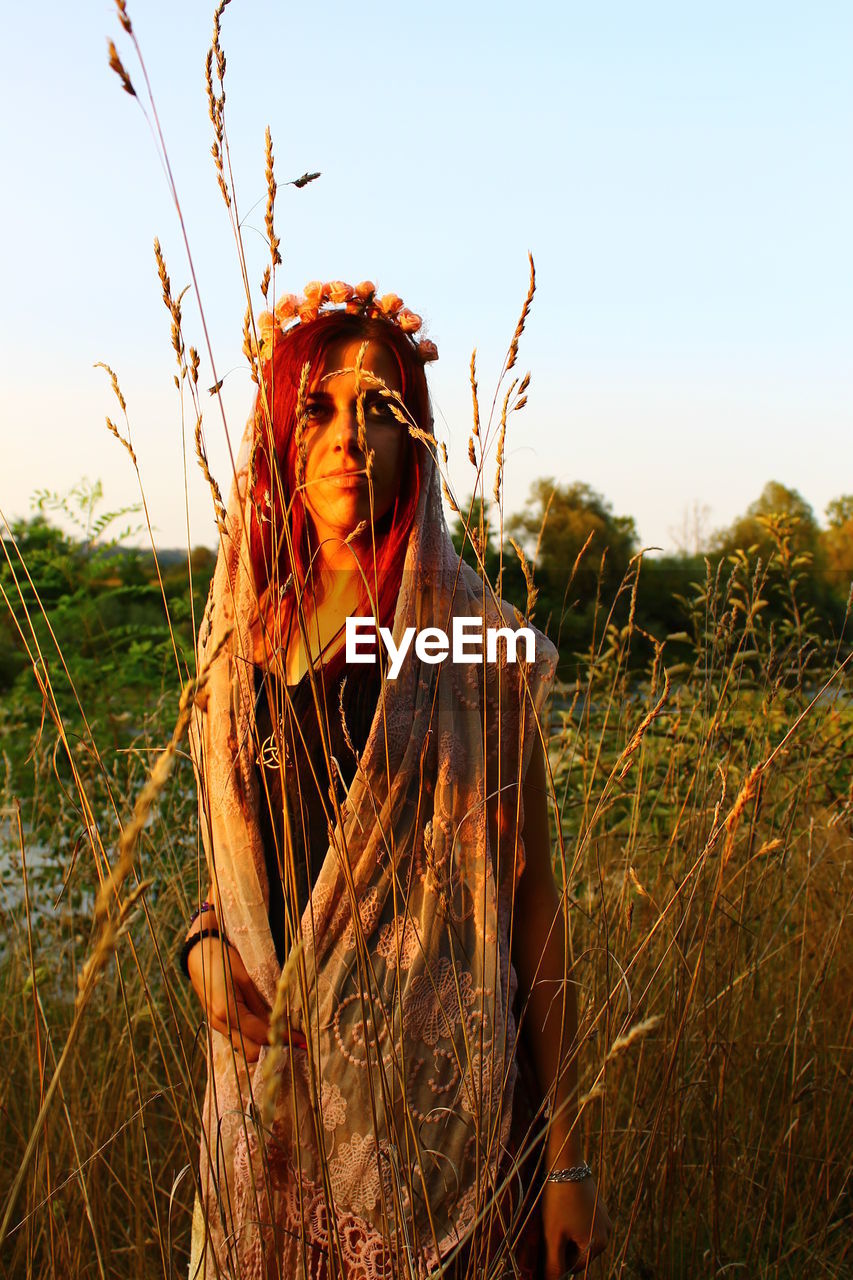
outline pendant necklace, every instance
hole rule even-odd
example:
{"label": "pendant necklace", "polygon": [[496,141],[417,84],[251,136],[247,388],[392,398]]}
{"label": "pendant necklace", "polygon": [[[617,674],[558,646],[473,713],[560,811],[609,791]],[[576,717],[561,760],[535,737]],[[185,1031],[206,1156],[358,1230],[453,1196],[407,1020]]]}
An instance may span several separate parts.
{"label": "pendant necklace", "polygon": [[[285,761],[289,762],[291,758],[291,751],[285,735],[283,717],[279,714],[278,721],[278,729],[274,727],[272,731],[260,744],[259,759],[262,765],[271,770],[281,770],[281,757],[279,747],[280,741],[284,746]],[[345,621],[322,648],[318,654],[312,666],[319,660],[333,642],[345,628]],[[284,686],[297,689],[308,673],[307,669],[295,686]],[[289,627],[285,653],[289,645],[290,629]],[[270,677],[268,671],[264,683]]]}

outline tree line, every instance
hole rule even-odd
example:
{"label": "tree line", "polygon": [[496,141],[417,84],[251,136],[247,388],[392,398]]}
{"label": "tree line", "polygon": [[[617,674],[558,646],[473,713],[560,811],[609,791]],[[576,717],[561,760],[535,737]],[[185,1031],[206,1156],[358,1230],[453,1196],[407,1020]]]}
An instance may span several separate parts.
{"label": "tree line", "polygon": [[[633,516],[616,514],[605,498],[584,482],[562,485],[544,477],[533,484],[525,510],[507,517],[501,531],[493,503],[470,497],[450,524],[455,547],[470,564],[481,564],[502,595],[531,617],[559,645],[562,677],[570,679],[611,628],[631,625],[651,639],[687,643],[686,625],[704,584],[712,576],[723,592],[728,573],[747,562],[761,600],[761,626],[797,627],[842,650],[846,645],[847,609],[853,575],[853,495],[842,495],[828,504],[823,525],[798,491],[773,481],[731,526],[703,537],[697,521],[695,544],[668,555],[643,554]],[[176,659],[186,672],[192,669],[193,640],[215,562],[215,552],[206,547],[153,553],[125,544],[140,526],[116,527],[138,509],[100,512],[104,494],[99,484],[80,483],[66,495],[39,493],[34,500],[34,515],[13,523],[0,570],[6,605],[0,613],[0,695],[13,691],[31,701],[34,640],[26,615],[32,620],[38,648],[55,655],[58,641],[83,706],[88,692],[101,704],[111,688],[118,716],[149,699],[153,686],[176,679]],[[58,514],[76,530],[65,534],[53,517]]]}
{"label": "tree line", "polygon": [[705,535],[700,518],[694,519],[692,547],[683,536],[681,549],[671,555],[643,554],[633,516],[616,514],[605,497],[583,482],[561,485],[546,477],[533,482],[525,510],[508,516],[500,529],[494,504],[473,495],[464,503],[451,528],[455,547],[470,564],[483,566],[491,582],[500,582],[500,594],[525,611],[531,599],[529,578],[535,589],[532,617],[560,647],[561,673],[569,679],[610,628],[631,624],[657,642],[679,635],[686,644],[685,625],[709,580],[724,600],[727,578],[749,565],[765,628],[792,625],[826,643],[844,648],[853,571],[853,494],[842,495],[828,504],[823,526],[802,494],[775,481],[768,482],[756,500],[730,526]]}

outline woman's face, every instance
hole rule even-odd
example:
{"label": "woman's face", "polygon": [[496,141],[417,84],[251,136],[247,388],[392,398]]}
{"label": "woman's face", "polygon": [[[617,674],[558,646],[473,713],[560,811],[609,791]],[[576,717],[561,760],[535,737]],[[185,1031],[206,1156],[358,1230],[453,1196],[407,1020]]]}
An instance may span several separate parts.
{"label": "woman's face", "polygon": [[[306,450],[303,498],[314,528],[315,546],[329,538],[333,542],[326,550],[333,555],[341,539],[347,537],[361,520],[369,520],[371,509],[366,457],[358,445],[357,382],[354,368],[363,339],[342,339],[329,347],[311,383],[306,399],[307,420],[303,438]],[[395,419],[380,391],[363,378],[362,383],[366,445],[372,456],[373,521],[379,520],[392,507],[400,482],[406,428]],[[402,391],[400,372],[394,354],[381,342],[370,341],[362,365],[364,371],[376,375],[393,391]]]}

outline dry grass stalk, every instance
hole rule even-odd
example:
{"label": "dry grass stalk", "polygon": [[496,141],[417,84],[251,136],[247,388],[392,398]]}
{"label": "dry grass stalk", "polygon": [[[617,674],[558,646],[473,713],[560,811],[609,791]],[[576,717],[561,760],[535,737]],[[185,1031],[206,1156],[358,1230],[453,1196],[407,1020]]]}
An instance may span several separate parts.
{"label": "dry grass stalk", "polygon": [[477,351],[475,347],[471,356],[469,376],[472,396],[473,420],[473,435],[479,438],[480,430],[480,415],[478,391],[478,385],[476,373],[476,361]]}
{"label": "dry grass stalk", "polygon": [[[119,384],[117,375],[105,362],[96,362],[93,367],[102,368],[107,372],[110,378],[113,391],[125,416],[125,420],[127,423],[127,405]],[[127,438],[123,437],[116,426],[107,415],[105,419],[108,430],[120,441],[128,452],[134,466],[138,470],[137,458],[129,437],[129,429]]]}
{"label": "dry grass stalk", "polygon": [[196,454],[200,467],[209,487],[213,500],[217,526],[223,534],[226,529],[226,510],[223,502],[220,488],[209,467],[202,431],[202,416],[199,414],[196,421],[194,435]]}
{"label": "dry grass stalk", "polygon": [[[87,1003],[119,939],[127,930],[132,910],[151,882],[143,879],[120,901],[121,889],[134,867],[136,846],[147,819],[171,772],[178,746],[189,724],[195,699],[204,689],[210,668],[231,635],[227,631],[198,677],[187,682],[181,694],[178,717],[169,744],[159,756],[136,801],[131,819],[121,832],[117,862],[102,882],[95,903],[96,942],[92,952],[79,971],[73,1021],[34,1125],[23,1157],[8,1197],[0,1230],[0,1243],[6,1238],[17,1199],[40,1137],[51,1104],[78,1033]],[[118,904],[117,917],[111,915],[110,908],[114,898]]]}
{"label": "dry grass stalk", "polygon": [[528,253],[530,273],[528,292],[524,302],[521,314],[509,348],[508,358],[505,368],[505,372],[509,372],[514,367],[517,358],[519,342],[526,324],[536,287],[535,267],[532,255]]}
{"label": "dry grass stalk", "polygon": [[249,362],[251,379],[256,385],[261,386],[260,369],[258,351],[254,333],[254,319],[250,304],[244,314],[242,330],[243,342],[242,349]]}
{"label": "dry grass stalk", "polygon": [[[118,938],[124,930],[129,913],[142,891],[142,886],[137,886],[123,903],[118,900],[124,883],[133,868],[137,844],[153,807],[164,788],[172,771],[178,747],[189,725],[196,699],[203,696],[211,668],[230,637],[230,630],[226,630],[197,677],[187,681],[181,693],[178,715],[170,741],[158,757],[136,800],[131,818],[122,830],[119,842],[117,863],[102,882],[95,903],[94,918],[102,933],[91,955],[82,968],[78,980],[77,1006],[82,1009]],[[109,908],[114,898],[119,904],[119,925],[114,924]]]}
{"label": "dry grass stalk", "polygon": [[633,1044],[647,1035],[659,1025],[663,1020],[660,1015],[653,1015],[633,1026],[628,1031],[614,1040],[606,1055],[593,1086],[580,1097],[578,1108],[582,1111],[592,1100],[604,1096],[604,1074],[606,1066]]}
{"label": "dry grass stalk", "polygon": [[514,379],[505,395],[501,415],[497,445],[496,470],[493,494],[496,502],[500,501],[504,459],[504,450],[507,422],[508,406],[518,380]]}
{"label": "dry grass stalk", "polygon": [[624,779],[628,772],[648,730],[660,715],[669,698],[670,688],[670,682],[668,672],[664,668],[664,684],[660,698],[639,724],[626,745],[621,757],[622,767],[618,775],[620,780]]}
{"label": "dry grass stalk", "polygon": [[137,457],[129,441],[122,436],[116,426],[107,415],[105,421],[108,429],[119,441],[125,448],[128,452],[135,468],[137,467]]}
{"label": "dry grass stalk", "polygon": [[126,0],[116,0],[116,6],[118,13],[118,19],[123,29],[128,35],[132,35],[132,25],[127,10]]}
{"label": "dry grass stalk", "polygon": [[182,333],[182,319],[181,302],[185,288],[177,298],[172,297],[169,277],[159,239],[155,236],[154,243],[154,251],[162,293],[163,302],[171,317],[171,343],[177,359],[181,377],[186,371],[184,345]]}
{"label": "dry grass stalk", "polygon": [[[211,147],[219,188],[228,209],[232,209],[232,197],[226,177],[225,166],[225,152],[227,147],[224,124],[226,95],[224,80],[226,69],[226,59],[220,43],[221,31],[221,18],[230,0],[221,0],[214,12],[212,43],[205,60],[205,78],[209,115],[214,128],[214,140]],[[219,85],[219,93],[214,86],[214,65]]]}
{"label": "dry grass stalk", "polygon": [[[265,173],[267,185],[267,200],[265,214],[265,223],[271,258],[273,267],[281,264],[282,260],[279,251],[280,239],[275,235],[274,226],[274,218],[275,200],[277,188],[274,175],[274,163],[273,148],[270,128],[267,125],[265,133]],[[265,277],[268,286],[269,277]],[[266,298],[266,289],[263,294]]]}
{"label": "dry grass stalk", "polygon": [[302,366],[297,394],[296,409],[296,429],[295,433],[296,461],[295,477],[297,490],[303,488],[307,456],[307,447],[305,439],[305,433],[307,426],[307,413],[306,408],[308,385],[311,369],[310,362],[306,361]]}
{"label": "dry grass stalk", "polygon": [[369,345],[369,341],[364,341],[360,344],[356,359],[354,369],[354,378],[356,397],[357,438],[358,449],[366,459],[366,467],[368,478],[371,474],[373,457],[367,446],[364,406],[365,387],[367,383],[363,368],[364,359]]}
{"label": "dry grass stalk", "polygon": [[538,593],[534,583],[533,570],[520,544],[511,536],[509,540],[519,560],[526,585],[527,593],[525,612],[527,619],[533,618],[533,611]]}
{"label": "dry grass stalk", "polygon": [[112,388],[123,412],[126,416],[127,410],[126,401],[119,384],[117,375],[110,366],[103,362],[98,361],[92,367],[104,369],[110,377]]}
{"label": "dry grass stalk", "polygon": [[109,66],[119,77],[123,90],[131,96],[137,97],[136,92],[132,84],[129,76],[122,63],[114,42],[111,40],[108,42]]}
{"label": "dry grass stalk", "polygon": [[735,838],[745,810],[749,803],[754,799],[763,773],[768,764],[764,761],[756,765],[750,770],[733,806],[725,820],[724,827],[726,836],[720,869],[721,876],[728,863],[734,850]]}
{"label": "dry grass stalk", "polygon": [[451,492],[445,479],[442,476],[441,483],[442,493],[448,505],[453,512],[460,515],[460,510]]}
{"label": "dry grass stalk", "polygon": [[[264,1065],[261,1109],[264,1124],[268,1127],[272,1122],[275,1110],[276,1096],[281,1086],[278,1070],[285,1047],[292,1049],[291,1029],[288,1017],[288,1006],[287,991],[298,968],[303,944],[299,941],[293,946],[279,977],[269,1024],[268,1044],[272,1047]],[[313,1080],[313,1072],[309,1070],[309,1080]]]}

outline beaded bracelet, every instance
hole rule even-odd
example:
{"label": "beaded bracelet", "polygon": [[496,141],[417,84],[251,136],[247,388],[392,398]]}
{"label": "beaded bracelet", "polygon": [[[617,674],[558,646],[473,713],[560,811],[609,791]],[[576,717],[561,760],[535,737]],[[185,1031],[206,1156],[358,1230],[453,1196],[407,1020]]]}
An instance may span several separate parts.
{"label": "beaded bracelet", "polygon": [[227,941],[216,926],[208,926],[199,929],[184,941],[179,958],[180,967],[185,976],[189,979],[188,957],[193,948],[202,938],[209,937],[218,938],[222,937],[227,946]]}
{"label": "beaded bracelet", "polygon": [[580,1165],[552,1170],[547,1176],[546,1181],[555,1183],[576,1182],[582,1181],[586,1178],[592,1176],[592,1171],[589,1165],[584,1161]]}

